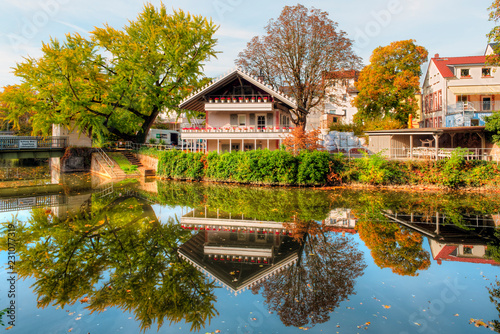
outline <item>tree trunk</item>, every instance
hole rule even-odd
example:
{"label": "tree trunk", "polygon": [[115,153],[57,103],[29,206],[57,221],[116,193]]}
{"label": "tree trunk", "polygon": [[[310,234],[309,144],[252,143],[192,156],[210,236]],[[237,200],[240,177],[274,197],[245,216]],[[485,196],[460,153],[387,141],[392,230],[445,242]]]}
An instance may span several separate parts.
{"label": "tree trunk", "polygon": [[139,143],[141,144],[145,143],[146,139],[151,127],[156,119],[161,109],[155,108],[151,114],[151,115],[146,118],[145,119],[142,125],[140,130],[138,132],[134,141],[135,143]]}

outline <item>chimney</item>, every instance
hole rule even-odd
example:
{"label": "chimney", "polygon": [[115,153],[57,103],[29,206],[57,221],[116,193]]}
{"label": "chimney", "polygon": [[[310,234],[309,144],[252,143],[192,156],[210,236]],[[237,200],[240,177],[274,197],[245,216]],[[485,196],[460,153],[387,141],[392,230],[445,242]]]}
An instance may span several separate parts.
{"label": "chimney", "polygon": [[439,58],[439,54],[437,52],[434,56],[434,58]]}

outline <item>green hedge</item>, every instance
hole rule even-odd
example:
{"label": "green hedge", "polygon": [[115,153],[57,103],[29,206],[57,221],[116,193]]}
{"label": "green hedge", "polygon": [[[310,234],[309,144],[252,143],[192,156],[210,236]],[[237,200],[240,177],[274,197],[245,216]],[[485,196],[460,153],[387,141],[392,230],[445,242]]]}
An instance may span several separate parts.
{"label": "green hedge", "polygon": [[366,156],[359,159],[348,159],[341,155],[332,155],[322,151],[302,152],[297,156],[283,150],[271,151],[267,150],[239,151],[222,153],[212,152],[207,155],[203,153],[187,153],[176,150],[159,152],[158,176],[166,178],[181,180],[232,182],[247,184],[317,186],[346,184],[387,185],[432,185],[447,188],[474,187],[497,187],[500,183],[500,168],[494,163],[482,161],[467,161],[458,153],[451,158],[437,161],[406,161],[388,160],[380,155]]}

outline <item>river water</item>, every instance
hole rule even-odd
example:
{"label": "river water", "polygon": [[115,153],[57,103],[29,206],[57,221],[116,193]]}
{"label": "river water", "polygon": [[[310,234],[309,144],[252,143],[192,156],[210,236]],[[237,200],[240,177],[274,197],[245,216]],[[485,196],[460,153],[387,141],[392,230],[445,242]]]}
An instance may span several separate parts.
{"label": "river water", "polygon": [[329,190],[234,186],[215,184],[129,180],[113,183],[81,175],[53,175],[42,184],[5,184],[0,195],[0,214],[3,222],[0,258],[0,309],[11,307],[15,313],[2,315],[2,322],[13,333],[219,333],[299,333],[305,330],[314,333],[477,333],[489,331],[500,317],[496,306],[500,293],[497,279],[500,257],[500,195],[432,192],[408,192],[340,189]]}

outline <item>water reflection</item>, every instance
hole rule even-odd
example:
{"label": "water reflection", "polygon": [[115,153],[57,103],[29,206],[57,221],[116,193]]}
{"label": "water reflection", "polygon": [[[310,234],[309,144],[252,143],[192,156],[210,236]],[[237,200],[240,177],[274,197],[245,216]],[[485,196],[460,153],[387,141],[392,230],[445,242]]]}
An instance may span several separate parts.
{"label": "water reflection", "polygon": [[[17,222],[18,256],[17,268],[20,278],[33,277],[36,281],[33,286],[39,306],[84,304],[88,310],[100,312],[113,306],[132,312],[143,330],[162,323],[185,321],[191,325],[192,330],[199,330],[217,316],[216,287],[225,287],[238,297],[245,290],[262,295],[269,311],[276,314],[284,325],[306,328],[328,321],[341,302],[356,293],[356,283],[363,274],[367,260],[360,250],[358,239],[368,247],[375,264],[381,268],[389,268],[398,275],[415,276],[430,268],[432,259],[439,264],[449,262],[499,264],[500,245],[498,233],[500,200],[499,196],[427,194],[341,190],[331,191],[308,189],[282,189],[171,182],[162,183],[131,181],[127,184],[104,184],[93,181],[62,180],[57,191],[30,195],[50,199],[26,203],[18,197],[0,199],[35,208],[30,219]],[[173,216],[160,223],[151,205],[156,203],[185,209],[178,222]],[[6,250],[5,231],[1,249]],[[20,208],[6,206],[5,211]]]}

